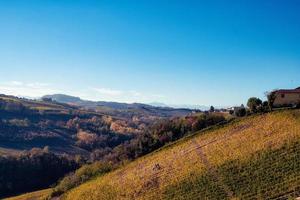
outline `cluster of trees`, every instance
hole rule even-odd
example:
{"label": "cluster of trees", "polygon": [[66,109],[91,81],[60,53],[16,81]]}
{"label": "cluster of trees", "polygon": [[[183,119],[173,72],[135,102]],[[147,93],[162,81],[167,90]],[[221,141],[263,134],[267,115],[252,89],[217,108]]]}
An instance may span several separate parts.
{"label": "cluster of trees", "polygon": [[0,99],[0,110],[3,110],[13,112],[17,112],[21,113],[25,111],[26,110],[27,110],[25,106],[22,103],[11,100],[7,100],[7,101]]}
{"label": "cluster of trees", "polygon": [[70,144],[73,146],[77,146],[88,151],[91,151],[95,149],[108,147],[113,148],[126,141],[132,139],[132,134],[120,134],[112,130],[111,129],[111,123],[97,115],[86,113],[75,112],[69,113],[58,113],[60,112],[52,113],[40,112],[32,110],[30,108],[19,102],[10,100],[0,100],[0,142],[6,146],[17,142],[25,145],[34,147],[37,143],[40,146],[52,145],[66,143]]}
{"label": "cluster of trees", "polygon": [[260,99],[255,97],[251,97],[251,99],[250,97],[247,103],[248,109],[249,107],[250,112],[255,113],[261,112],[265,112],[273,109],[272,108],[272,107],[268,101],[264,101],[264,102]]}
{"label": "cluster of trees", "polygon": [[275,96],[276,97],[274,92],[268,92],[266,93],[267,99],[267,101],[263,101],[260,99],[256,97],[252,97],[248,99],[247,103],[247,107],[249,108],[245,108],[243,104],[240,107],[233,111],[231,111],[231,114],[233,114],[236,116],[241,117],[254,113],[262,113],[272,111],[273,107],[273,104],[275,100]]}
{"label": "cluster of trees", "polygon": [[256,97],[252,97],[248,99],[247,105],[251,113],[258,113],[272,111],[273,107],[273,104],[275,100],[275,96],[276,97],[274,92],[270,92],[266,94],[267,98],[267,101],[263,101],[260,99]]}
{"label": "cluster of trees", "polygon": [[208,127],[219,123],[226,122],[226,120],[223,115],[220,115],[212,113],[199,113],[198,115],[194,115],[185,117],[179,117],[171,119],[166,120],[162,120],[156,123],[150,127],[145,132],[130,140],[123,143],[116,147],[111,150],[106,148],[107,149],[96,150],[92,152],[91,157],[91,161],[100,160],[115,163],[123,162],[128,160],[132,160],[155,150],[163,146],[168,143],[176,140],[192,132],[198,131]]}
{"label": "cluster of trees", "polygon": [[[265,94],[267,98],[267,101],[263,101],[260,99],[256,97],[252,97],[248,99],[247,103],[247,107],[246,109],[243,105],[234,111],[231,111],[231,114],[233,114],[236,116],[241,117],[254,113],[263,113],[267,112],[272,111],[274,106],[274,102],[276,98],[276,90],[270,92],[266,92]],[[296,106],[300,108],[300,104]]]}
{"label": "cluster of trees", "polygon": [[115,168],[112,164],[105,162],[97,161],[91,164],[87,164],[78,169],[74,172],[70,173],[66,176],[57,184],[52,193],[51,196],[52,197],[58,196],[67,191],[91,179],[94,177],[103,175],[104,174],[109,172]]}
{"label": "cluster of trees", "polygon": [[50,185],[54,183],[60,178],[66,174],[74,170],[79,167],[79,164],[72,159],[65,156],[59,156],[49,152],[48,148],[41,149],[37,148],[32,149],[32,150],[24,152],[17,156],[0,156],[0,198],[8,196],[49,187]]}
{"label": "cluster of trees", "polygon": [[90,118],[82,118],[76,117],[70,120],[66,123],[66,127],[76,133],[76,141],[75,145],[84,149],[91,151],[95,149],[110,148],[117,146],[125,141],[132,139],[132,135],[118,134],[114,132],[110,129],[110,123],[106,122],[106,121],[99,117],[94,116]]}
{"label": "cluster of trees", "polygon": [[238,117],[243,117],[247,115],[249,115],[253,113],[257,113],[268,112],[270,109],[269,103],[266,101],[263,102],[262,100],[256,97],[252,97],[248,99],[247,104],[247,109],[243,104],[239,107],[236,107],[235,109],[230,112],[230,114],[232,114]]}

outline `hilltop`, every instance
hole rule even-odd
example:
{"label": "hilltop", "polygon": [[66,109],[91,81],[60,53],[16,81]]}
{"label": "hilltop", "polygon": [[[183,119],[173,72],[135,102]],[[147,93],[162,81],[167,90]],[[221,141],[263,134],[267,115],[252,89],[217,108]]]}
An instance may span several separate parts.
{"label": "hilltop", "polygon": [[256,115],[237,120],[229,124],[198,132],[173,144],[141,158],[113,172],[81,185],[62,196],[62,199],[179,199],[285,199],[300,196],[300,167],[299,163],[300,155],[300,110],[283,110],[266,114]]}

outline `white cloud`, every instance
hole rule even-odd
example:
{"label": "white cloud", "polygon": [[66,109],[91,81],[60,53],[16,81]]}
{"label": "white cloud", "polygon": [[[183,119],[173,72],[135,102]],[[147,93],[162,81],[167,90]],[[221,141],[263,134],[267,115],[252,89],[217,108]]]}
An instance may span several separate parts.
{"label": "white cloud", "polygon": [[79,88],[71,90],[66,88],[64,90],[55,88],[52,84],[37,82],[30,82],[12,81],[4,82],[0,83],[0,94],[14,95],[15,96],[33,98],[37,98],[47,94],[51,94],[60,93],[79,97],[83,99],[95,101],[111,101],[131,103],[136,102],[146,103],[160,101],[165,101],[165,95],[155,94],[150,94],[142,93],[138,91],[134,90],[123,90],[125,91],[115,89],[100,87],[91,87],[87,90],[83,88]]}
{"label": "white cloud", "polygon": [[15,85],[16,86],[20,86],[24,84],[23,82],[17,81],[10,81],[12,82],[8,82],[8,84]]}
{"label": "white cloud", "polygon": [[[124,91],[108,88],[106,88],[92,87],[90,92],[83,94],[82,97],[91,100],[115,101],[120,102],[132,103],[135,102],[141,102],[145,103],[146,102],[159,101],[164,99],[165,97],[164,95],[156,94],[147,94],[134,90],[124,90]],[[97,93],[93,92],[92,91],[97,91],[95,92]]]}
{"label": "white cloud", "polygon": [[123,92],[119,90],[115,90],[108,88],[94,88],[92,89],[99,93],[103,95],[114,96],[119,96],[123,94]]}
{"label": "white cloud", "polygon": [[28,87],[33,88],[38,88],[36,89],[40,88],[44,88],[49,86],[51,85],[46,83],[32,82],[34,83],[30,83],[24,84]]}
{"label": "white cloud", "polygon": [[161,99],[165,98],[165,95],[157,94],[152,94],[151,96],[155,98],[157,98]]}
{"label": "white cloud", "polygon": [[129,91],[130,94],[135,97],[140,97],[143,95],[141,93],[134,90]]}
{"label": "white cloud", "polygon": [[11,82],[0,83],[0,93],[17,96],[26,97],[39,97],[44,95],[47,94],[57,93],[61,91],[60,90],[53,88],[50,87],[50,84],[45,83],[41,83],[37,82],[28,83],[17,81],[9,81]]}

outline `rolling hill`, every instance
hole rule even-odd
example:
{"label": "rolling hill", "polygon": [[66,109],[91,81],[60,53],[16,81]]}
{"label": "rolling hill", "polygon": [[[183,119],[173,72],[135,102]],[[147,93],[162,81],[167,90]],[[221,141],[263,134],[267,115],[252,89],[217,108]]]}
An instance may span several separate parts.
{"label": "rolling hill", "polygon": [[30,150],[31,148],[38,147],[42,148],[46,146],[50,147],[51,151],[61,154],[65,153],[75,155],[75,154],[86,155],[93,149],[96,148],[95,144],[84,144],[88,141],[94,143],[106,142],[103,147],[107,144],[112,147],[132,138],[142,132],[155,121],[177,116],[184,116],[192,112],[192,110],[184,109],[161,108],[140,104],[126,104],[110,102],[92,102],[79,99],[81,98],[64,95],[49,95],[44,97],[43,100],[33,100],[4,95],[0,95],[0,154],[10,154],[14,155],[23,150]]}
{"label": "rolling hill", "polygon": [[261,115],[257,115],[234,121],[230,124],[199,132],[191,136],[141,158],[104,176],[83,184],[63,195],[61,199],[73,200],[80,199],[285,199],[294,198],[300,195],[300,110],[284,110]]}
{"label": "rolling hill", "polygon": [[63,94],[54,94],[52,95],[46,95],[41,98],[46,99],[50,99],[57,102],[66,104],[79,106],[88,109],[96,110],[97,112],[108,115],[122,117],[130,117],[133,115],[136,117],[150,116],[157,117],[165,117],[184,116],[192,112],[195,109],[179,108],[174,108],[164,105],[157,105],[155,106],[146,104],[138,103],[130,103],[132,104],[126,103],[113,102],[101,101],[94,101],[84,100],[77,97],[72,96]]}
{"label": "rolling hill", "polygon": [[[126,138],[127,136],[119,134],[115,131],[110,130],[110,123],[119,119],[115,118],[111,118],[111,122],[105,122],[105,116],[95,112],[83,110],[75,106],[56,102],[49,102],[32,100],[3,95],[0,96],[0,154],[16,154],[24,150],[29,150],[36,147],[42,148],[48,145],[52,151],[58,154],[66,153],[72,155],[78,154],[83,155],[87,155],[89,150],[78,143],[80,139],[78,133],[79,129],[86,132],[93,133],[91,126],[84,128],[83,123],[91,123],[98,128],[103,128],[103,130],[98,132],[99,135],[106,135],[119,137]],[[78,121],[74,124],[72,121]],[[104,129],[108,130],[105,133]],[[72,126],[74,125],[78,128]]]}
{"label": "rolling hill", "polygon": [[[57,182],[60,178],[84,164],[103,159],[110,160],[117,163],[119,159],[119,153],[123,153],[127,156],[126,148],[130,145],[134,147],[135,141],[145,137],[153,123],[162,120],[168,121],[173,116],[177,116],[178,112],[171,108],[140,107],[124,109],[108,108],[94,109],[74,104],[55,101],[45,98],[41,100],[34,100],[4,95],[0,95],[0,198],[6,197],[45,188]],[[68,101],[76,100],[76,97],[68,97]],[[130,159],[137,155],[139,154],[130,155]],[[191,112],[191,110],[186,110],[186,114]]]}

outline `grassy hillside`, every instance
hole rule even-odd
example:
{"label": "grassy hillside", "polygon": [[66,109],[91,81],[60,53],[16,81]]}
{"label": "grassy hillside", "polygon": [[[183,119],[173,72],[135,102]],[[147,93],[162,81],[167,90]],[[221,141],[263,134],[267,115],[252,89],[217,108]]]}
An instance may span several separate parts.
{"label": "grassy hillside", "polygon": [[208,130],[182,140],[161,150],[139,159],[113,172],[86,183],[72,190],[63,196],[63,199],[186,199],[285,199],[300,196],[300,110],[285,110],[257,116],[252,116],[212,130]]}
{"label": "grassy hillside", "polygon": [[[176,140],[193,131],[199,130],[221,122],[225,123],[226,120],[223,114],[207,113],[201,113],[191,114],[185,117],[163,118],[158,116],[152,119],[154,123],[145,123],[132,116],[123,120],[112,116],[104,115],[93,110],[87,110],[77,106],[73,106],[53,101],[49,99],[37,100],[32,100],[10,96],[0,95],[0,192],[0,198],[6,197],[49,187],[51,185],[71,171],[86,163],[97,161],[107,162],[111,165],[118,165],[146,154],[158,148],[171,141]],[[76,182],[72,187],[74,187],[82,183],[83,181]],[[85,176],[83,180],[89,180]],[[58,192],[65,192],[65,190]]]}
{"label": "grassy hillside", "polygon": [[25,194],[15,197],[9,198],[4,199],[6,200],[42,200],[46,199],[49,194],[50,194],[51,190],[52,189],[44,189],[46,190],[42,190],[30,193]]}

